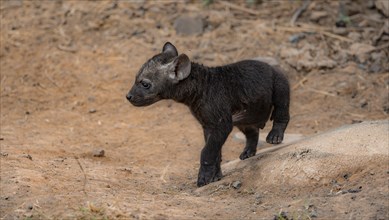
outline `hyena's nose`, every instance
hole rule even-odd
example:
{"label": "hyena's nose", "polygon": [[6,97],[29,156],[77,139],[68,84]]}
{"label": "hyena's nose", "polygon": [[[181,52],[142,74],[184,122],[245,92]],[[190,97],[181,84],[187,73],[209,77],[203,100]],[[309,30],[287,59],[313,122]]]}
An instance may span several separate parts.
{"label": "hyena's nose", "polygon": [[126,96],[126,97],[129,102],[132,98],[132,96],[129,92]]}

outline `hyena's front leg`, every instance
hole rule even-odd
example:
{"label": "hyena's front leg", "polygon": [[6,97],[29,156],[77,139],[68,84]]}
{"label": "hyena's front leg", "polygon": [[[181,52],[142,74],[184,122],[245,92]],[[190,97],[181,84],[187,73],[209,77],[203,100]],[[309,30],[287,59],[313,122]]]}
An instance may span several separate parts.
{"label": "hyena's front leg", "polygon": [[206,141],[205,147],[202,149],[201,156],[200,167],[198,177],[197,186],[201,187],[212,182],[220,180],[222,176],[221,168],[220,167],[222,154],[221,156],[221,149],[227,138],[232,129],[232,123],[225,123],[223,124],[219,124],[218,128],[214,128],[204,127],[204,134]]}

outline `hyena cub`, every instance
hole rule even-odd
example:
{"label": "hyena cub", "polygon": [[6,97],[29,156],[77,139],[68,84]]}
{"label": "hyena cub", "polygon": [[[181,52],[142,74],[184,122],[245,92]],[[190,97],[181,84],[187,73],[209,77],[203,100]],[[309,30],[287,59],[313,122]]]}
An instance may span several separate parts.
{"label": "hyena cub", "polygon": [[237,126],[245,135],[247,140],[246,145],[240,156],[241,160],[254,156],[256,152],[259,134],[259,129],[263,129],[269,118],[273,121],[273,127],[266,139],[267,143],[277,144],[281,143],[289,120],[289,112],[290,90],[288,81],[281,71],[263,62],[251,60],[246,60],[224,66],[214,67],[207,67],[190,61],[187,55],[178,53],[174,45],[168,42],[163,47],[162,52],[152,57],[140,68],[133,86],[126,97],[134,106],[147,106],[163,99],[171,99],[184,104],[188,106],[194,116],[202,126],[204,134],[205,146],[201,152],[201,163],[197,183],[199,187],[221,179],[222,175],[220,165],[222,158],[221,149],[233,127]]}

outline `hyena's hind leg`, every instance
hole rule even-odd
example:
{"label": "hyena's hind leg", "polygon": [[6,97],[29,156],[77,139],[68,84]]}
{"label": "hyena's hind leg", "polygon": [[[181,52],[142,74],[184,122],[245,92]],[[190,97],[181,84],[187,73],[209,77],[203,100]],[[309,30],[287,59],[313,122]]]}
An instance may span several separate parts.
{"label": "hyena's hind leg", "polygon": [[266,139],[267,142],[273,144],[278,144],[283,141],[284,133],[290,119],[289,112],[290,94],[290,90],[289,83],[285,75],[278,70],[274,70],[275,72],[274,88],[272,100],[274,108],[272,112],[271,118],[273,121],[273,126]]}
{"label": "hyena's hind leg", "polygon": [[255,155],[256,154],[258,141],[259,135],[259,130],[257,127],[253,126],[238,126],[239,129],[245,134],[246,138],[246,145],[244,149],[239,158],[242,160],[246,159]]}

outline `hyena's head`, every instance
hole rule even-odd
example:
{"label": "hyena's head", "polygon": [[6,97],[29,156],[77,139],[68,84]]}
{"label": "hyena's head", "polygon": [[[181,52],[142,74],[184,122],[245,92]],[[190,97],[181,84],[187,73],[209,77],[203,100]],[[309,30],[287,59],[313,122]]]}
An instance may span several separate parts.
{"label": "hyena's head", "polygon": [[183,54],[179,55],[174,45],[167,41],[163,47],[162,52],[149,59],[140,69],[136,77],[135,82],[131,89],[125,97],[135,106],[145,106],[150,105],[164,98],[166,90],[178,83],[189,76],[191,69],[191,63],[187,55]]}

